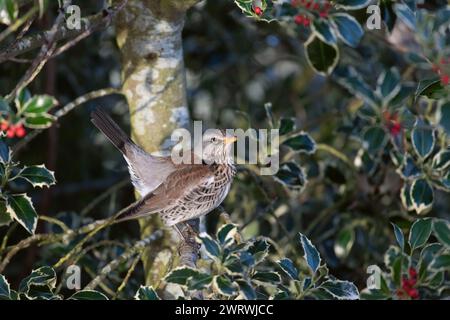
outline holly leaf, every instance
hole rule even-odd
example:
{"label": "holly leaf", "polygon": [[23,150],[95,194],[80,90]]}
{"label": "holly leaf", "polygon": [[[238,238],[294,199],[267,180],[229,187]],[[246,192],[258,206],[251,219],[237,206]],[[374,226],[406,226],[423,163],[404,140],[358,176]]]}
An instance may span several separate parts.
{"label": "holly leaf", "polygon": [[434,193],[432,188],[428,182],[424,179],[418,179],[413,181],[410,191],[411,200],[415,211],[419,214],[424,214],[428,213],[431,209],[433,204],[434,198]]}
{"label": "holly leaf", "polygon": [[35,187],[40,187],[53,185],[56,181],[54,176],[54,172],[49,170],[43,165],[36,165],[34,166],[24,167],[19,173],[16,177],[24,179]]}
{"label": "holly leaf", "polygon": [[158,295],[152,286],[142,286],[142,284],[136,293],[135,297],[135,300],[160,300],[159,296]]}
{"label": "holly leaf", "polygon": [[24,227],[30,234],[34,234],[37,224],[38,216],[33,206],[31,199],[25,194],[18,194],[14,195],[7,195],[7,211],[11,217]]}
{"label": "holly leaf", "polygon": [[326,43],[319,38],[315,32],[310,37],[305,43],[306,52],[306,56],[309,63],[316,72],[326,75],[331,73],[337,65],[339,58],[339,52],[338,48],[335,44],[331,45]]}
{"label": "holly leaf", "polygon": [[300,233],[299,232],[301,244],[304,252],[304,256],[303,256],[306,261],[308,265],[314,273],[317,271],[320,265],[321,261],[320,255],[318,251],[308,238],[304,235]]}
{"label": "holly leaf", "polygon": [[100,292],[95,290],[81,290],[72,295],[69,299],[70,300],[109,300],[107,296]]}
{"label": "holly leaf", "polygon": [[361,26],[355,18],[345,13],[336,13],[331,16],[332,22],[335,26],[337,33],[338,37],[346,44],[353,48],[357,47],[364,33],[364,31]]}
{"label": "holly leaf", "polygon": [[418,248],[424,246],[428,240],[431,233],[432,227],[432,221],[429,217],[424,219],[420,219],[415,221],[412,226],[409,235],[408,241],[411,248],[411,252]]}

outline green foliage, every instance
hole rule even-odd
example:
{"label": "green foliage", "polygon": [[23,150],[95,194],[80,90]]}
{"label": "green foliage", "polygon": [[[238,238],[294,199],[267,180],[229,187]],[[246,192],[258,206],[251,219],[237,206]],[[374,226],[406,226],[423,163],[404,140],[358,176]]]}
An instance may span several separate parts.
{"label": "green foliage", "polygon": [[[57,58],[57,63],[49,68],[35,69],[40,74],[15,95],[8,94],[21,83],[27,70],[34,67],[41,43],[28,52],[25,41],[40,33],[42,15],[57,16],[57,1],[0,1],[0,81],[2,90],[0,100],[0,249],[0,300],[7,299],[120,299],[155,300],[168,297],[228,299],[442,299],[449,296],[450,232],[450,133],[449,46],[450,8],[442,2],[394,1],[345,0],[327,1],[221,0],[205,2],[189,11],[183,36],[188,88],[187,100],[192,118],[218,127],[279,129],[279,171],[274,175],[257,175],[268,163],[261,157],[256,165],[241,166],[223,206],[230,215],[217,229],[218,212],[213,212],[204,219],[207,232],[198,237],[201,255],[196,268],[176,266],[175,246],[169,247],[169,236],[151,247],[153,263],[140,264],[141,251],[129,251],[142,236],[131,223],[98,228],[92,227],[134,201],[133,191],[121,180],[129,178],[121,155],[102,143],[88,120],[90,111],[99,104],[107,106],[123,128],[129,124],[123,97],[106,97],[94,102],[82,95],[97,88],[120,87],[121,66],[114,32],[96,32]],[[83,283],[96,278],[96,291],[85,288],[77,292],[66,289],[64,268],[69,264],[81,266]],[[379,4],[382,17],[382,32],[365,28],[368,4]],[[357,291],[366,285],[365,266],[382,265],[379,287]],[[103,13],[103,1],[79,2],[83,12]],[[5,125],[25,125],[28,136],[8,135]],[[25,51],[9,58],[5,53],[18,43]],[[55,185],[55,176],[43,163],[57,172],[59,183],[49,192],[40,188]],[[29,250],[39,260],[23,261]],[[271,156],[272,139],[262,153]],[[58,115],[58,130],[44,131],[54,124]],[[58,102],[72,102],[56,112]],[[73,39],[58,40],[58,48]],[[153,85],[153,79],[148,78],[143,89]],[[27,32],[31,16],[35,21]],[[143,66],[155,57],[147,56]]]}
{"label": "green foliage", "polygon": [[[450,271],[449,246],[445,239],[442,239],[442,231],[448,231],[450,227],[448,221],[437,219],[426,218],[417,220],[412,225],[409,232],[408,247],[398,246],[392,246],[386,251],[384,260],[386,271],[382,271],[380,275],[380,287],[376,288],[364,289],[361,293],[361,297],[367,299],[435,299],[439,297],[448,295],[450,288],[445,281]],[[395,233],[398,240],[402,232],[399,227],[395,226]],[[440,241],[438,242],[430,242],[430,234]],[[417,289],[417,296],[414,294]]]}
{"label": "green foliage", "polygon": [[304,235],[300,234],[300,242],[304,255],[298,268],[293,261],[288,258],[281,258],[276,263],[281,272],[270,270],[274,262],[269,257],[270,248],[268,239],[260,238],[244,241],[236,226],[230,224],[226,224],[220,227],[216,235],[216,240],[206,235],[200,236],[199,240],[207,256],[198,264],[202,266],[198,270],[187,267],[180,267],[170,271],[165,278],[166,282],[181,285],[190,291],[201,291],[204,298],[235,298],[242,299],[271,298],[275,299],[304,298],[320,298],[324,296],[335,299],[359,299],[359,294],[355,285],[350,282],[338,280],[329,275],[326,265],[321,264],[320,254],[311,242]]}
{"label": "green foliage", "polygon": [[9,122],[15,124],[23,123],[27,128],[34,129],[44,129],[49,128],[56,119],[56,118],[48,112],[58,104],[57,100],[53,97],[46,95],[39,95],[31,96],[31,93],[26,89],[24,89],[19,92],[14,100],[14,109],[4,98],[0,97],[0,121],[5,119]]}
{"label": "green foliage", "polygon": [[[60,300],[64,298],[63,296],[55,292],[56,288],[57,280],[56,274],[54,269],[48,266],[44,266],[32,271],[31,274],[22,280],[17,291],[11,289],[9,283],[3,275],[0,275],[0,300]],[[106,296],[100,292],[93,290],[81,290],[68,297],[69,300],[109,300]]]}
{"label": "green foliage", "polygon": [[24,227],[29,233],[34,234],[37,224],[38,216],[33,205],[31,198],[24,193],[19,193],[11,192],[10,187],[22,181],[25,181],[32,185],[33,188],[53,185],[56,181],[53,172],[45,168],[45,165],[38,165],[21,167],[19,163],[12,160],[12,152],[6,145],[4,141],[0,140],[0,205],[0,225],[8,225],[14,220]]}

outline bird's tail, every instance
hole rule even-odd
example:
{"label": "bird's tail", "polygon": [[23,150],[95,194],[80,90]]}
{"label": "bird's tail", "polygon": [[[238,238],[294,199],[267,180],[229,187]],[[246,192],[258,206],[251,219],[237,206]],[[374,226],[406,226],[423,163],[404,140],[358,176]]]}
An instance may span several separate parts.
{"label": "bird's tail", "polygon": [[156,213],[156,211],[149,210],[146,205],[146,201],[150,196],[151,198],[152,194],[148,194],[143,198],[133,203],[127,207],[123,209],[115,219],[115,223],[119,223],[125,221],[137,219]]}
{"label": "bird's tail", "polygon": [[99,107],[94,110],[91,114],[91,121],[101,132],[105,134],[108,139],[123,153],[126,153],[125,147],[130,144],[132,145],[134,144],[128,136],[114,121],[103,109]]}

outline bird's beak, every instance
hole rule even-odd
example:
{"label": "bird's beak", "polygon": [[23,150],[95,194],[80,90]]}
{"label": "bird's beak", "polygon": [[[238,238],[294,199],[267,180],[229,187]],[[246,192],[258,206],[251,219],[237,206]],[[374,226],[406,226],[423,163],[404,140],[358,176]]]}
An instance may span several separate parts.
{"label": "bird's beak", "polygon": [[224,141],[225,145],[227,145],[235,142],[236,140],[237,142],[237,138],[236,136],[233,136],[229,137],[225,137]]}

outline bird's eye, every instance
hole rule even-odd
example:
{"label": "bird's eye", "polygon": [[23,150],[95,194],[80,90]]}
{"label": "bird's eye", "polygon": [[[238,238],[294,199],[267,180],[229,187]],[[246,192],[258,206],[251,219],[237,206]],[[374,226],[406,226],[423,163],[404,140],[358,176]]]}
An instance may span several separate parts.
{"label": "bird's eye", "polygon": [[212,137],[211,140],[211,142],[215,143],[217,140],[217,138],[216,137]]}

